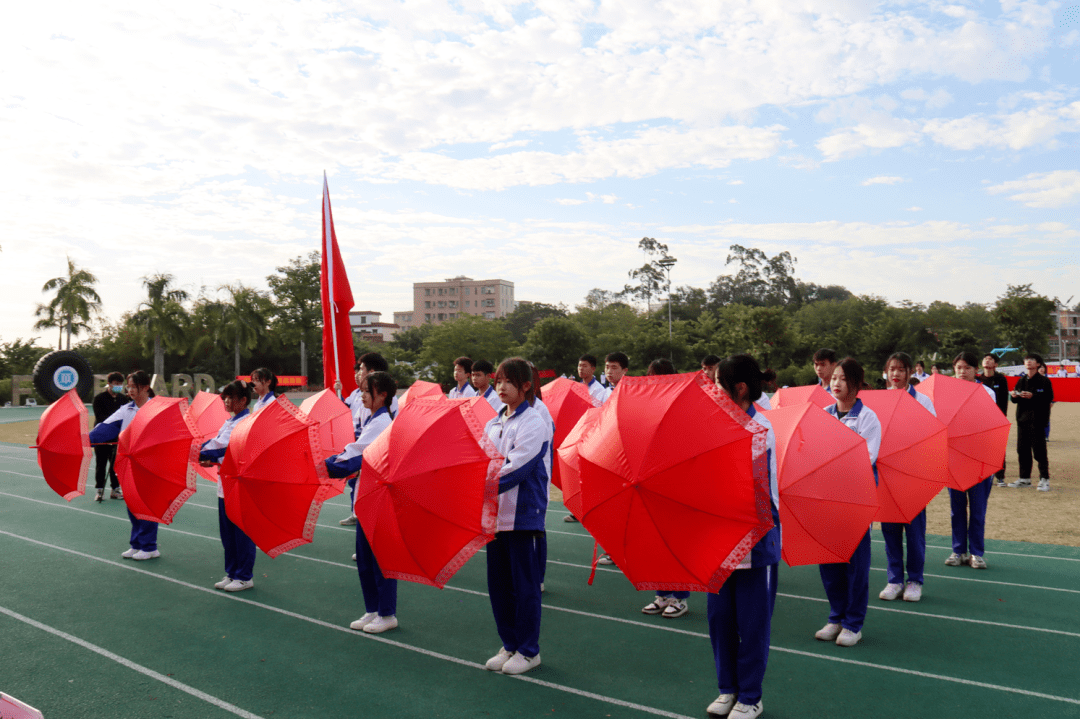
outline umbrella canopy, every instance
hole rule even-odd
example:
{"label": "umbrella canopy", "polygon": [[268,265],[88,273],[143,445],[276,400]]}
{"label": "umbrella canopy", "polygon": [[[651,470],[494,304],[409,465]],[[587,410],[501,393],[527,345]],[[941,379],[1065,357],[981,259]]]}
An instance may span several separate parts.
{"label": "umbrella canopy", "polygon": [[[225,408],[224,403],[219,395],[209,392],[197,392],[188,407],[187,412],[188,417],[196,427],[200,446],[207,441],[216,437],[222,426],[229,418],[229,413]],[[210,467],[203,467],[196,462],[194,466],[197,473],[204,478],[213,482],[218,482],[219,472],[217,465]]]}
{"label": "umbrella canopy", "polygon": [[866,441],[827,412],[811,403],[771,410],[766,415],[773,426],[776,440],[780,522],[783,529],[782,557],[789,566],[847,562],[866,533],[878,510],[877,490]]}
{"label": "umbrella canopy", "polygon": [[234,429],[220,470],[227,516],[271,558],[312,541],[318,515],[325,500],[342,493],[345,480],[329,478],[324,462],[318,423],[308,417],[283,396],[279,396],[256,414],[239,423]]}
{"label": "umbrella canopy", "polygon": [[347,444],[355,441],[355,431],[350,408],[342,402],[332,390],[326,389],[304,400],[300,406],[301,411],[318,423],[320,443],[323,454],[323,460],[342,452]]}
{"label": "umbrella canopy", "polygon": [[92,452],[89,441],[89,423],[88,412],[75,389],[71,389],[45,410],[40,419],[36,444],[38,464],[49,487],[67,501],[84,494]]}
{"label": "umbrella canopy", "polygon": [[477,418],[484,426],[491,419],[496,417],[497,413],[488,401],[482,397],[477,396],[467,398],[447,399],[447,401],[453,403],[466,404],[471,407]]}
{"label": "umbrella canopy", "polygon": [[[583,384],[561,376],[543,387],[543,402],[551,414],[555,426],[552,447],[557,450],[587,410],[600,406],[599,402],[594,399]],[[562,490],[561,469],[556,461],[552,469],[552,483]]]}
{"label": "umbrella canopy", "polygon": [[779,388],[771,399],[771,405],[773,409],[800,405],[804,403],[809,402],[823,409],[835,403],[835,399],[821,385],[816,384],[808,386]]}
{"label": "umbrella canopy", "polygon": [[858,398],[877,415],[882,427],[882,438],[876,465],[879,476],[878,490],[879,510],[874,520],[884,522],[908,523],[920,513],[948,482],[948,429],[905,391],[893,390],[864,390],[859,393]]}
{"label": "umbrella canopy", "polygon": [[389,427],[364,450],[363,467],[356,490],[355,513],[385,576],[442,587],[477,550],[494,538],[497,517],[498,473],[505,460],[484,433],[484,425],[476,414],[477,403],[447,401],[443,399],[415,399],[404,406]]}
{"label": "umbrella canopy", "polygon": [[558,471],[561,475],[563,483],[561,487],[564,505],[579,522],[582,517],[579,444],[595,426],[599,419],[600,408],[590,408],[584,413],[556,451],[555,466],[560,466]]}
{"label": "umbrella canopy", "polygon": [[939,420],[948,427],[948,455],[949,487],[964,491],[998,471],[1003,466],[1010,427],[1009,422],[982,385],[938,374],[917,385],[915,389],[932,399]]}
{"label": "umbrella canopy", "polygon": [[198,431],[187,415],[188,402],[185,398],[159,397],[152,398],[138,410],[128,427],[121,432],[118,442],[116,469],[128,508],[137,518],[169,525],[177,511],[196,490],[196,473],[194,467],[197,463],[200,444]]}
{"label": "umbrella canopy", "polygon": [[583,525],[605,549],[638,590],[716,591],[759,539],[773,526],[769,507],[764,428],[746,415],[701,372],[687,374],[624,378],[599,413],[597,423],[578,445]]}
{"label": "umbrella canopy", "polygon": [[399,397],[398,403],[399,409],[404,407],[410,401],[426,397],[433,397],[437,396],[445,398],[441,385],[435,383],[417,380]]}

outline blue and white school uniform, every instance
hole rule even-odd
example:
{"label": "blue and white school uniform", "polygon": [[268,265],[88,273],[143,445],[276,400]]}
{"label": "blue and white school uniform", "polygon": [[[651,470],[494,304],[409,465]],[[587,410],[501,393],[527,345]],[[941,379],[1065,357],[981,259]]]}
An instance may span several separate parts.
{"label": "blue and white school uniform", "polygon": [[[253,576],[253,568],[256,557],[256,545],[228,516],[225,508],[223,482],[219,479],[217,486],[219,517],[219,532],[224,551],[225,570],[230,580],[251,581]],[[239,422],[250,414],[247,408],[225,421],[216,437],[205,442],[200,449],[199,459],[214,462],[220,464],[225,455],[231,434]]]}
{"label": "blue and white school uniform", "polygon": [[[974,485],[964,492],[949,487],[953,552],[961,556],[969,553],[981,557],[985,554],[985,519],[994,477],[992,473],[990,476]],[[996,395],[990,387],[981,385],[986,392],[996,401]]]}
{"label": "blue and white school uniform", "polygon": [[757,704],[762,698],[762,684],[767,666],[771,632],[771,622],[777,592],[778,566],[781,556],[781,533],[778,507],[779,499],[777,478],[776,441],[771,423],[752,404],[747,413],[767,430],[766,447],[771,511],[774,526],[753,548],[747,557],[728,578],[717,593],[707,595],[707,618],[720,694],[736,694],[736,701],[749,705]]}
{"label": "blue and white school uniform", "polygon": [[505,405],[498,396],[493,387],[489,385],[482,396],[496,412],[497,414],[500,413]]}
{"label": "blue and white school uniform", "polygon": [[[138,410],[137,404],[133,401],[123,406],[105,420],[90,431],[89,440],[91,444],[103,444],[117,441],[121,432],[129,426]],[[154,552],[157,548],[157,539],[158,523],[152,521],[137,519],[128,508],[127,513],[132,526],[130,537],[130,548],[147,552]]]}
{"label": "blue and white school uniform", "polygon": [[[361,435],[364,425],[372,416],[371,411],[364,406],[360,395],[363,391],[357,388],[350,396],[350,400],[356,395],[355,406],[351,405],[354,428],[354,437],[358,440]],[[355,489],[358,478],[354,477],[347,481],[350,491],[350,509],[355,501]],[[398,410],[398,401],[396,395],[391,401],[390,412],[391,416],[397,416]]]}
{"label": "blue and white school uniform", "polygon": [[[383,575],[361,525],[356,526],[356,553],[357,567],[365,605],[365,613],[377,613],[380,617],[396,616],[397,580],[387,578]],[[326,460],[327,470],[332,477],[344,477],[362,471],[362,453],[391,423],[391,415],[384,406],[366,420],[359,436],[355,442],[348,444],[343,452]]]}
{"label": "blue and white school uniform", "polygon": [[541,544],[544,536],[550,477],[550,447],[553,437],[552,424],[544,420],[539,411],[523,401],[512,413],[508,408],[487,423],[484,431],[506,460],[499,473],[498,513],[495,539],[486,546],[488,590],[497,629],[505,650],[531,658],[539,654],[542,566]]}
{"label": "blue and white school uniform", "polygon": [[363,407],[362,396],[362,390],[358,388],[350,393],[347,397],[342,400],[350,410],[354,428],[354,439],[358,437],[363,424],[363,412],[370,412]]}
{"label": "blue and white school uniform", "polygon": [[[908,581],[923,584],[924,574],[926,542],[926,512],[925,508],[908,523],[881,522],[881,529],[886,549],[888,583],[901,585],[905,584],[904,543],[904,534],[907,540],[907,560],[906,565]],[[936,417],[936,411],[930,398],[916,390],[909,384],[905,391],[932,415]]]}
{"label": "blue and white school uniform", "polygon": [[771,401],[768,395],[763,392],[757,403],[763,410],[768,411],[772,409]]}
{"label": "blue and white school uniform", "polygon": [[449,399],[457,399],[475,397],[477,394],[475,389],[467,381],[464,386],[460,389],[456,386],[449,391],[448,396]]}
{"label": "blue and white school uniform", "polygon": [[[867,612],[869,593],[869,577],[871,558],[870,529],[868,525],[866,532],[852,556],[847,563],[819,564],[819,571],[830,606],[829,624],[838,624],[854,633],[860,632]],[[875,413],[857,399],[851,410],[843,417],[839,417],[837,404],[830,406],[825,410],[866,440],[870,462],[874,466],[875,482],[877,478],[876,465],[882,434],[881,424]]]}
{"label": "blue and white school uniform", "polygon": [[250,411],[252,415],[256,414],[262,409],[267,406],[275,400],[275,394],[273,391],[269,391],[261,398],[257,398],[253,405],[251,406]]}
{"label": "blue and white school uniform", "polygon": [[[551,427],[552,433],[556,430],[553,419],[545,404],[538,398],[534,398],[532,406]],[[541,583],[543,583],[546,575],[547,547],[546,534],[540,538],[539,546],[540,550],[541,574]],[[551,477],[551,468],[554,462],[553,457],[554,449],[552,437],[548,450],[548,476]]]}
{"label": "blue and white school uniform", "polygon": [[591,397],[599,404],[603,404],[608,395],[608,391],[606,387],[593,376],[590,380],[586,387]]}

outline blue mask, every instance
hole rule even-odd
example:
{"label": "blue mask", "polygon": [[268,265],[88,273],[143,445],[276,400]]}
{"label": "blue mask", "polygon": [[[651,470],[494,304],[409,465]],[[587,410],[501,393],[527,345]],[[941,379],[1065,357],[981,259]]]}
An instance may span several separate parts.
{"label": "blue mask", "polygon": [[111,390],[115,393],[119,394],[123,392],[124,390],[123,386],[121,385],[113,385],[112,387],[111,385]]}

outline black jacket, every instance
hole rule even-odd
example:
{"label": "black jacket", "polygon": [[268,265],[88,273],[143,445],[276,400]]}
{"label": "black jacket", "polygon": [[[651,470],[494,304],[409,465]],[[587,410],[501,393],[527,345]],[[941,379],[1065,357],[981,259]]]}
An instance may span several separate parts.
{"label": "black jacket", "polygon": [[130,400],[126,393],[117,394],[107,389],[95,396],[93,401],[94,419],[94,426],[97,426],[106,420],[121,407],[128,403]]}
{"label": "black jacket", "polygon": [[1035,376],[1022,375],[1013,390],[1018,393],[1025,391],[1031,392],[1033,396],[1029,399],[1012,396],[1012,402],[1017,405],[1016,416],[1017,424],[1031,425],[1037,428],[1043,428],[1049,424],[1050,416],[1050,406],[1053,401],[1053,393],[1052,384],[1048,378],[1036,372]]}
{"label": "black jacket", "polygon": [[1010,395],[1006,377],[999,372],[995,372],[994,376],[989,378],[981,375],[976,378],[982,384],[990,388],[995,394],[996,402],[1001,412],[1007,416],[1007,411]]}

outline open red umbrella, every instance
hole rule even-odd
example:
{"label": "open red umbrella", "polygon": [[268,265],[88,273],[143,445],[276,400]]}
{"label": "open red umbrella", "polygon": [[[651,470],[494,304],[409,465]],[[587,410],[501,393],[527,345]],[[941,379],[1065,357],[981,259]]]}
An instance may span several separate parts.
{"label": "open red umbrella", "polygon": [[779,388],[771,399],[771,405],[773,409],[800,405],[809,402],[823,409],[835,403],[835,399],[820,385],[815,384],[807,386]]}
{"label": "open red umbrella", "polygon": [[477,550],[493,539],[497,520],[498,472],[505,461],[485,434],[473,404],[435,399],[415,399],[403,407],[390,426],[364,450],[364,466],[356,489],[355,512],[384,576],[442,587]]}
{"label": "open red umbrella", "polygon": [[404,407],[410,401],[426,397],[440,397],[447,398],[439,384],[420,380],[416,380],[399,398],[398,403],[399,409]]}
{"label": "open red umbrella", "polygon": [[330,479],[324,463],[318,423],[307,416],[283,396],[279,396],[256,414],[242,421],[234,428],[220,471],[227,516],[271,558],[312,541],[319,512],[324,501],[343,492],[345,479]]}
{"label": "open red umbrella", "polygon": [[484,425],[491,419],[496,417],[497,413],[488,401],[482,397],[477,396],[473,397],[454,399],[453,400],[447,399],[448,402],[455,403],[463,403],[468,405],[475,414],[478,420]]}
{"label": "open red umbrella", "polygon": [[169,524],[180,507],[196,490],[196,474],[194,466],[197,462],[200,444],[198,431],[186,414],[187,402],[185,398],[159,397],[152,398],[138,410],[131,422],[119,435],[116,462],[116,469],[128,509],[139,519]]}
{"label": "open red umbrella", "polygon": [[88,410],[73,388],[51,405],[41,415],[37,436],[37,462],[48,485],[67,501],[84,494],[92,452],[89,441]]}
{"label": "open red umbrella", "polygon": [[997,407],[984,386],[977,383],[937,374],[916,386],[916,390],[933,400],[937,418],[948,427],[948,453],[949,487],[964,491],[998,471],[1003,466],[1010,427],[1008,420]]}
{"label": "open red umbrella", "polygon": [[[200,446],[207,441],[216,437],[222,426],[229,418],[229,413],[225,408],[224,403],[219,395],[209,392],[197,392],[188,407],[187,415],[197,429]],[[204,478],[217,483],[219,475],[218,466],[208,467],[203,467],[196,462],[194,466],[197,473]]]}
{"label": "open red umbrella", "polygon": [[811,403],[771,410],[766,415],[773,426],[776,441],[780,523],[783,531],[782,557],[789,566],[848,562],[878,511],[877,491],[866,441],[827,412]]}
{"label": "open red umbrella", "polygon": [[880,506],[875,521],[907,523],[920,513],[948,482],[948,435],[946,427],[923,407],[905,390],[864,390],[859,393],[859,399],[877,415],[882,427],[882,438],[876,465],[879,474],[878,497]]}
{"label": "open red umbrella", "polygon": [[[543,402],[551,414],[555,426],[552,447],[556,450],[561,446],[567,436],[587,410],[600,406],[600,403],[593,398],[583,384],[561,376],[543,387]],[[562,488],[561,470],[557,461],[552,467],[552,482],[557,488]]]}
{"label": "open red umbrella", "polygon": [[343,403],[331,389],[325,389],[301,402],[300,408],[308,417],[318,423],[320,442],[324,460],[342,452],[346,445],[354,441],[355,435],[353,420],[349,407]]}
{"label": "open red umbrella", "polygon": [[600,408],[590,408],[584,413],[556,451],[555,462],[563,482],[561,488],[564,504],[571,514],[580,521],[582,516],[579,444],[595,426],[599,419]]}
{"label": "open red umbrella", "polygon": [[624,378],[600,411],[597,423],[579,445],[582,523],[611,556],[636,589],[717,591],[732,571],[772,525],[769,503],[764,428],[743,412],[702,373]]}

